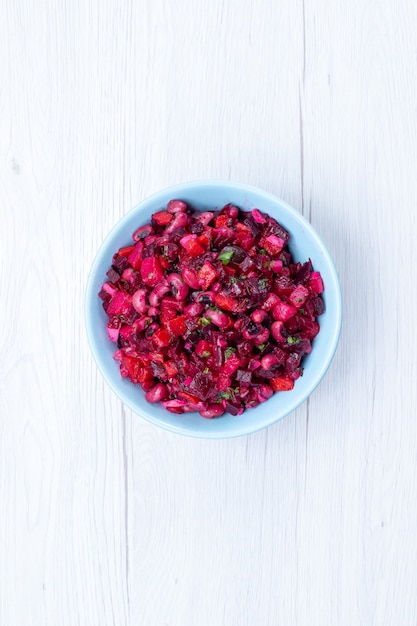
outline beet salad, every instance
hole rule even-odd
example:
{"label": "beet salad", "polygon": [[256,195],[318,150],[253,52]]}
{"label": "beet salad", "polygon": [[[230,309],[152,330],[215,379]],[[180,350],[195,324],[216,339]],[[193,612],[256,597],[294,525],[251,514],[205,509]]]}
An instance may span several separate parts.
{"label": "beet salad", "polygon": [[196,211],[182,200],[170,200],[167,207],[153,214],[150,223],[140,227],[133,233],[133,243],[116,251],[99,295],[108,318],[107,329],[109,339],[118,346],[113,357],[119,362],[121,375],[142,388],[149,403],[160,403],[171,413],[198,412],[204,418],[220,417],[224,412],[237,415],[266,401],[276,392],[290,391],[303,372],[303,359],[312,349],[312,343],[320,328],[317,318],[325,311],[321,295],[324,289],[320,273],[313,270],[311,261],[294,262],[288,248],[289,234],[276,220],[257,209],[246,212],[229,203],[220,210]]}

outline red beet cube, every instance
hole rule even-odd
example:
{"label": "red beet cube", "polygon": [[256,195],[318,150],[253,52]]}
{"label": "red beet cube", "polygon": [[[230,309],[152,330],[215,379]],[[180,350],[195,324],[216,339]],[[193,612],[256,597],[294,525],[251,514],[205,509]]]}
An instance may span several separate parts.
{"label": "red beet cube", "polygon": [[271,387],[275,392],[278,391],[287,391],[293,389],[294,385],[294,381],[285,377],[286,376],[280,376],[269,380],[269,382]]}
{"label": "red beet cube", "polygon": [[143,259],[141,267],[141,273],[142,279],[145,284],[149,286],[156,286],[164,277],[162,269],[158,257],[148,257]]}
{"label": "red beet cube", "polygon": [[183,335],[187,331],[186,320],[185,316],[181,315],[168,321],[165,325],[167,330],[175,337],[179,337]]}

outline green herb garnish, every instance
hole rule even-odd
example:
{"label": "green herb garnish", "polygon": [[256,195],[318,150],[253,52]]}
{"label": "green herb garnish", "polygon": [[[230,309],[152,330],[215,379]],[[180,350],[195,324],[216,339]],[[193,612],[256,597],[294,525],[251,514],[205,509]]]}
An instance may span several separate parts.
{"label": "green herb garnish", "polygon": [[296,337],[289,336],[287,339],[287,343],[291,345],[298,344],[300,341],[300,339]]}
{"label": "green herb garnish", "polygon": [[201,355],[202,358],[206,358],[210,356],[211,353],[208,351],[203,351]]}
{"label": "green herb garnish", "polygon": [[226,250],[228,251],[223,251],[222,253],[218,255],[218,260],[223,261],[221,262],[225,265],[229,264],[233,256],[234,252],[234,250]]}
{"label": "green herb garnish", "polygon": [[201,317],[198,322],[198,324],[202,326],[206,326],[210,324],[211,322],[208,318],[204,317]]}
{"label": "green herb garnish", "polygon": [[226,359],[234,353],[236,352],[236,349],[232,347],[230,347],[225,351],[224,355]]}

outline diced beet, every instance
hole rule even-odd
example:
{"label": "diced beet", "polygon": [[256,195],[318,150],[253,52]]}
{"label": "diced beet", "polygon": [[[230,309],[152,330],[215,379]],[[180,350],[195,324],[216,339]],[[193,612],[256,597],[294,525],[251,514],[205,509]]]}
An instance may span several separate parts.
{"label": "diced beet", "polygon": [[160,311],[160,320],[161,324],[165,325],[168,321],[173,319],[176,317],[177,313],[175,309],[175,308],[167,306],[162,303]]}
{"label": "diced beet", "polygon": [[219,216],[215,218],[215,227],[218,228],[219,228],[231,225],[231,222],[229,216],[225,215],[219,215]]}
{"label": "diced beet", "polygon": [[303,375],[303,368],[301,367],[297,367],[293,372],[289,372],[287,375],[288,378],[293,381],[297,380],[297,379]]}
{"label": "diced beet", "polygon": [[320,329],[318,322],[301,317],[303,316],[298,316],[298,320],[301,331],[304,336],[305,337],[311,340],[317,335]]}
{"label": "diced beet", "polygon": [[278,274],[282,271],[283,267],[283,263],[281,260],[277,259],[271,261],[270,264],[271,271]]}
{"label": "diced beet", "polygon": [[281,391],[288,391],[294,388],[294,381],[285,376],[280,376],[278,377],[270,380],[270,385],[274,392]]}
{"label": "diced beet", "polygon": [[108,277],[111,283],[117,283],[120,279],[120,275],[117,271],[112,268],[114,267],[110,267],[106,274]]}
{"label": "diced beet", "polygon": [[165,326],[168,331],[175,337],[179,337],[183,335],[187,331],[187,327],[185,323],[185,316],[181,315],[170,320],[166,322]]}
{"label": "diced beet", "polygon": [[210,342],[204,339],[200,340],[197,346],[195,351],[197,355],[203,357],[203,358],[211,355],[212,353],[212,346]]}
{"label": "diced beet", "polygon": [[237,381],[241,383],[251,383],[252,378],[252,374],[250,371],[238,369],[235,376]]}
{"label": "diced beet", "polygon": [[99,293],[98,295],[100,299],[104,301],[104,303],[108,303],[110,300],[112,296],[111,295],[109,292],[102,288]]}
{"label": "diced beet", "polygon": [[302,285],[298,285],[291,293],[288,298],[288,303],[292,305],[298,309],[302,307],[310,295],[309,291],[306,287]]}
{"label": "diced beet", "polygon": [[222,371],[224,373],[228,375],[231,375],[239,368],[240,364],[240,358],[234,353],[232,353],[226,360],[223,366]]}
{"label": "diced beet", "polygon": [[119,256],[123,256],[128,257],[130,253],[134,250],[134,245],[129,245],[131,246],[126,246],[119,249],[118,254]]}
{"label": "diced beet", "polygon": [[253,209],[252,212],[252,216],[256,223],[260,224],[264,224],[267,223],[267,220],[258,209]]}
{"label": "diced beet", "polygon": [[277,358],[277,361],[279,365],[280,365],[284,364],[287,356],[286,352],[279,347],[275,347],[273,351],[274,356]]}
{"label": "diced beet", "polygon": [[316,294],[321,294],[324,290],[324,288],[323,281],[319,272],[312,272],[311,275],[310,283],[313,289]]}
{"label": "diced beet", "polygon": [[130,379],[135,383],[144,383],[142,382],[153,380],[152,372],[150,366],[144,365],[142,359],[127,355],[124,355],[122,359],[123,366],[124,366]]}
{"label": "diced beet", "polygon": [[301,330],[301,324],[300,326],[301,319],[301,315],[296,315],[285,322],[285,329],[288,335],[294,335],[297,333]]}
{"label": "diced beet", "polygon": [[314,308],[314,314],[315,316],[319,316],[323,314],[325,310],[324,301],[319,295],[311,300],[312,303]]}
{"label": "diced beet", "polygon": [[190,228],[191,235],[192,234],[201,235],[204,231],[204,224],[200,222],[194,222]]}
{"label": "diced beet", "polygon": [[293,280],[296,284],[302,283],[306,285],[310,278],[311,274],[311,261],[307,261],[307,262],[301,265],[301,266],[296,273],[292,276]]}
{"label": "diced beet", "polygon": [[295,371],[295,369],[299,366],[301,359],[301,358],[300,354],[293,352],[291,352],[288,356],[286,360],[285,367],[285,371],[286,373]]}
{"label": "diced beet", "polygon": [[213,378],[211,373],[204,374],[203,372],[198,372],[194,377],[190,385],[190,391],[202,400],[205,400],[212,395],[213,391]]}
{"label": "diced beet", "polygon": [[113,269],[120,275],[121,275],[123,271],[129,267],[129,263],[127,258],[123,256],[116,255],[114,256],[112,265]]}
{"label": "diced beet", "polygon": [[297,313],[297,309],[293,306],[288,304],[281,301],[277,304],[275,306],[272,310],[272,317],[276,320],[286,321],[292,317]]}
{"label": "diced beet", "polygon": [[190,256],[195,257],[201,256],[204,252],[204,248],[200,244],[197,239],[197,235],[191,234],[183,237],[180,241],[181,245],[184,247]]}
{"label": "diced beet", "polygon": [[166,329],[161,328],[154,333],[152,337],[152,342],[155,348],[158,349],[168,346],[172,339],[172,334]]}
{"label": "diced beet", "polygon": [[309,299],[308,299],[300,310],[300,314],[301,314],[306,317],[310,317],[311,320],[315,317],[315,307],[313,302],[311,298]]}
{"label": "diced beet", "polygon": [[269,292],[266,297],[261,307],[264,310],[268,311],[274,307],[274,306],[280,302],[279,298],[275,293]]}
{"label": "diced beet", "polygon": [[136,270],[140,270],[142,262],[142,258],[144,247],[142,240],[135,245],[133,250],[132,250],[127,258],[130,265]]}
{"label": "diced beet", "polygon": [[153,287],[159,283],[164,277],[160,263],[158,257],[149,257],[142,260],[141,271],[141,276],[144,283],[149,286]]}
{"label": "diced beet", "polygon": [[[252,247],[254,246],[255,240],[252,236],[242,232],[239,232],[236,237],[236,244],[242,248],[245,252],[249,252]],[[250,258],[247,256],[240,265],[248,263],[250,264]]]}
{"label": "diced beet", "polygon": [[269,235],[264,237],[260,240],[260,245],[271,255],[278,255],[281,251],[285,244],[285,240],[281,238],[274,234]]}
{"label": "diced beet", "polygon": [[249,215],[245,220],[244,218],[243,224],[247,226],[250,230],[253,237],[257,237],[262,231],[262,225],[260,224],[256,221],[255,220],[252,215]]}
{"label": "diced beet", "polygon": [[152,216],[152,222],[157,226],[165,226],[169,224],[172,220],[174,216],[170,213],[166,211],[161,211],[154,213]]}
{"label": "diced beet", "polygon": [[184,282],[191,288],[196,290],[200,289],[199,277],[195,271],[188,267],[184,267],[181,272]]}
{"label": "diced beet", "polygon": [[102,289],[104,291],[110,295],[110,297],[112,297],[116,294],[118,290],[117,286],[112,284],[112,283],[107,282],[103,284]]}
{"label": "diced beet", "polygon": [[293,292],[294,288],[294,284],[290,277],[283,275],[278,276],[274,281],[274,292],[280,297],[287,297]]}
{"label": "diced beet", "polygon": [[254,346],[253,342],[249,340],[243,340],[237,343],[237,352],[240,357],[244,356],[242,357],[248,356],[252,353]]}
{"label": "diced beet", "polygon": [[265,230],[266,233],[271,233],[284,240],[285,243],[288,243],[290,237],[288,232],[277,222],[273,218],[269,217],[268,223]]}
{"label": "diced beet", "polygon": [[224,392],[230,387],[231,383],[231,378],[228,374],[221,372],[220,373],[217,378],[217,387],[220,391]]}
{"label": "diced beet", "polygon": [[178,375],[178,369],[174,362],[172,361],[168,361],[163,365],[165,365],[165,369],[168,377],[170,378],[174,377]]}
{"label": "diced beet", "polygon": [[108,323],[107,328],[107,332],[110,340],[114,342],[116,342],[118,341],[119,333],[119,328],[117,327],[111,327]]}
{"label": "diced beet", "polygon": [[128,316],[132,308],[132,297],[122,291],[118,291],[111,299],[108,306],[107,311],[108,316]]}
{"label": "diced beet", "polygon": [[214,267],[209,261],[205,261],[198,273],[198,280],[200,288],[204,290],[207,290],[217,278],[218,276],[217,272]]}
{"label": "diced beet", "polygon": [[227,400],[225,404],[225,411],[234,416],[236,416],[239,414],[240,406],[237,402],[232,402],[231,400]]}
{"label": "diced beet", "polygon": [[214,297],[214,303],[221,309],[232,312],[237,312],[239,309],[239,302],[236,298],[220,293],[216,293]]}

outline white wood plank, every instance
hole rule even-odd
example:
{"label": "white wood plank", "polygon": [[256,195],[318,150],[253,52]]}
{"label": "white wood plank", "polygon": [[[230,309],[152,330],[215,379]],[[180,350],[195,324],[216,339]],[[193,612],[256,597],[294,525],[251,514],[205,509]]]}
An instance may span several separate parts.
{"label": "white wood plank", "polygon": [[[7,626],[100,626],[111,624],[158,626],[333,625],[411,625],[417,622],[416,386],[415,279],[417,91],[416,5],[409,0],[346,3],[232,0],[212,3],[91,0],[69,3],[4,0],[0,7],[0,251],[0,411],[0,624]],[[86,274],[99,244],[113,224],[140,199],[162,187],[183,180],[217,177],[241,180],[274,192],[308,216],[326,242],[338,268],[344,295],[344,327],[337,357],[322,384],[303,407],[274,427],[246,438],[218,442],[187,439],[158,430],[123,408],[96,371],[86,343],[82,314]]]}

